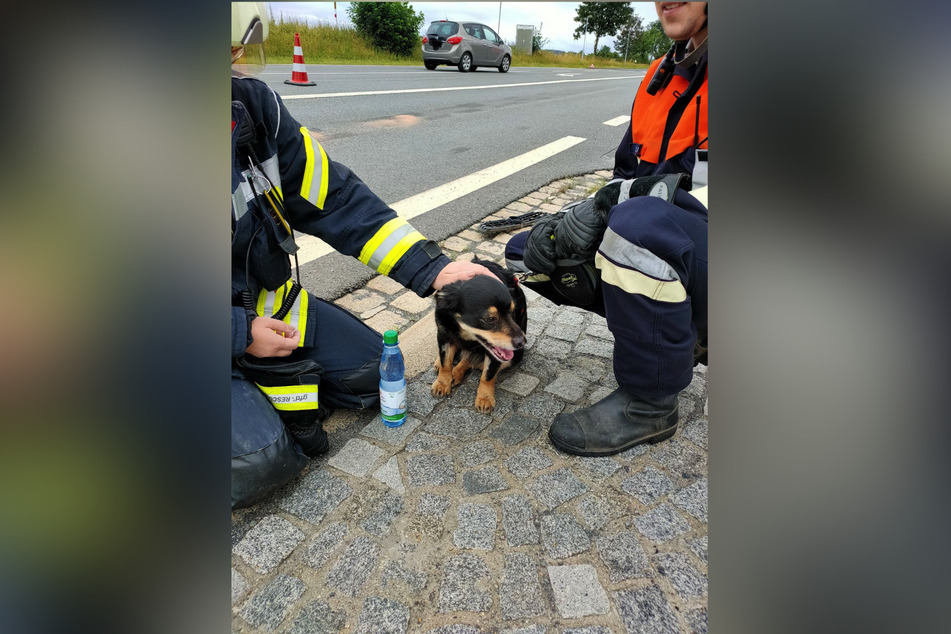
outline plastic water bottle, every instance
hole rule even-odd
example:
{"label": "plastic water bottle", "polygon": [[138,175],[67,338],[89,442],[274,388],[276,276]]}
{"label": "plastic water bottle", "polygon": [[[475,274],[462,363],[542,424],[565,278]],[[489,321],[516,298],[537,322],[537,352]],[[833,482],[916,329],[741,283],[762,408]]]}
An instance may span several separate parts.
{"label": "plastic water bottle", "polygon": [[380,395],[381,417],[384,424],[389,427],[398,427],[405,423],[407,410],[406,397],[406,385],[404,360],[398,345],[398,333],[394,330],[387,330],[383,337],[384,346],[380,364]]}

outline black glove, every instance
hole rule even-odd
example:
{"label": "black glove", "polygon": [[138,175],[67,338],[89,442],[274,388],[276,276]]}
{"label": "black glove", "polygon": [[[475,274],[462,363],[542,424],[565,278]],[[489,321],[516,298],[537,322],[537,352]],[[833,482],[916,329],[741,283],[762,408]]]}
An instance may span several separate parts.
{"label": "black glove", "polygon": [[523,260],[526,266],[533,272],[547,274],[551,273],[555,269],[557,259],[555,251],[554,232],[555,228],[564,216],[566,212],[559,212],[536,223],[530,231],[524,249]]}

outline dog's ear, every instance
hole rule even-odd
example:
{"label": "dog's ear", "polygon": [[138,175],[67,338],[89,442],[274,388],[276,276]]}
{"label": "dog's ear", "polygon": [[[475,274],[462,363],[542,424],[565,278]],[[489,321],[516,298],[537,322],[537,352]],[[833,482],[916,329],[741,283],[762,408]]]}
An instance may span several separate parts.
{"label": "dog's ear", "polygon": [[436,298],[437,308],[454,312],[458,312],[461,308],[461,300],[458,289],[453,285],[448,285],[436,292]]}

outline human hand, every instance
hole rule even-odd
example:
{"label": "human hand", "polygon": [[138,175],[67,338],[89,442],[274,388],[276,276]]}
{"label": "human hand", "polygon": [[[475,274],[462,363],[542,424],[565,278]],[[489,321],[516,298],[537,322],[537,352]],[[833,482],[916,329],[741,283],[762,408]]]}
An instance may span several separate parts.
{"label": "human hand", "polygon": [[247,353],[259,358],[274,357],[285,357],[290,355],[298,346],[300,339],[300,332],[295,328],[280,320],[268,317],[258,316],[251,321],[251,328],[252,342],[246,350]]}
{"label": "human hand", "polygon": [[432,285],[435,290],[439,290],[446,285],[451,283],[470,279],[479,274],[489,275],[493,275],[489,269],[482,265],[461,260],[451,262],[438,274]]}

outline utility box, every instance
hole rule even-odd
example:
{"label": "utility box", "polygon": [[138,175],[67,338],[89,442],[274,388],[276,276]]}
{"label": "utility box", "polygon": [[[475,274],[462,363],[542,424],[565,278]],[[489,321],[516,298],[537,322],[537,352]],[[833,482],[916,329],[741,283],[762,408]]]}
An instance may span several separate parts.
{"label": "utility box", "polygon": [[517,27],[517,31],[515,48],[527,54],[532,54],[532,44],[534,32],[534,25],[525,25],[519,24]]}

